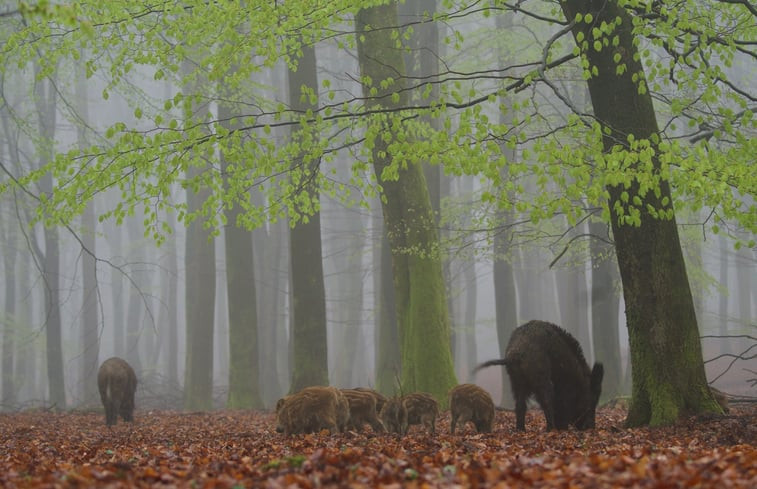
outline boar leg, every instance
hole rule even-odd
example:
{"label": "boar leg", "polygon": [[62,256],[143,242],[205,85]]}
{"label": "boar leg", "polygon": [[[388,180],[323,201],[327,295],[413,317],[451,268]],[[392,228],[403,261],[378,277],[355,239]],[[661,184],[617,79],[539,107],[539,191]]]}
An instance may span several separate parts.
{"label": "boar leg", "polygon": [[525,431],[525,418],[527,403],[527,397],[521,394],[516,394],[515,408],[516,420],[516,429],[519,431]]}
{"label": "boar leg", "polygon": [[542,407],[546,422],[546,430],[550,431],[555,428],[555,415],[554,392],[553,386],[550,380],[545,387],[538,390],[535,394],[538,404]]}

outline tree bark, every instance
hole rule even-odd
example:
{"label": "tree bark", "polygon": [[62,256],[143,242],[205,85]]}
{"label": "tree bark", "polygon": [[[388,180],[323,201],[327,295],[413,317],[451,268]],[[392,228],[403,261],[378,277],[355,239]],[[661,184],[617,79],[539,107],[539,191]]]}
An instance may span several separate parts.
{"label": "tree bark", "polygon": [[[253,252],[252,233],[243,228],[238,220],[243,211],[237,203],[226,212],[227,223],[224,228],[224,240],[226,260],[226,281],[228,308],[229,332],[229,389],[227,407],[231,409],[259,409],[263,407],[260,393],[257,302]],[[229,188],[229,175],[233,174],[234,162],[228,161],[222,149],[221,160],[225,188]],[[229,107],[221,103],[219,110],[219,120],[224,121],[232,121],[233,114]]]}
{"label": "tree bark", "polygon": [[2,395],[0,402],[5,408],[11,408],[15,405],[16,397],[16,378],[14,370],[14,354],[17,334],[16,309],[16,261],[17,255],[15,242],[15,233],[8,233],[9,240],[8,245],[3,253],[3,263],[4,267],[3,276],[5,291],[4,298],[2,338]]}
{"label": "tree bark", "polygon": [[[82,400],[83,405],[94,405],[98,403],[96,374],[99,366],[98,362],[100,343],[98,323],[98,291],[96,262],[95,231],[96,222],[94,204],[94,200],[86,206],[81,217],[81,232],[80,237],[84,248],[82,252],[82,320],[81,343],[82,349],[81,360],[81,375],[80,379]],[[76,77],[75,84],[77,112],[84,123],[89,121],[86,86],[86,77],[82,60],[76,63]],[[77,124],[77,144],[83,150],[87,145],[87,139],[84,125]]]}
{"label": "tree bark", "polygon": [[[202,222],[195,220],[187,227],[185,257],[186,359],[184,389],[184,408],[189,411],[210,410],[213,406],[213,370],[216,273],[215,266],[215,246],[209,235],[209,230],[203,228]],[[196,193],[187,187],[188,212],[195,212],[206,199],[209,189],[203,187]],[[187,172],[189,180],[202,170],[193,166]]]}
{"label": "tree bark", "polygon": [[[43,231],[44,239],[44,253],[41,257],[45,295],[45,316],[47,365],[49,401],[55,409],[64,409],[66,405],[62,343],[62,329],[60,307],[60,258],[57,227],[45,226]],[[38,148],[40,166],[44,165],[51,158],[56,126],[56,90],[47,78],[36,81],[35,92],[35,102],[41,138]],[[48,172],[40,178],[40,192],[49,195],[53,189],[53,178]],[[35,66],[35,74],[39,68]]]}
{"label": "tree bark", "polygon": [[[185,287],[186,350],[184,380],[184,409],[189,411],[210,410],[213,406],[214,329],[216,286],[216,263],[215,242],[211,239],[210,230],[205,229],[201,220],[194,220],[187,226],[184,257]],[[208,186],[200,186],[195,193],[190,185],[186,187],[187,213],[195,213],[207,199],[211,190]],[[191,164],[187,170],[186,178],[189,182],[208,169]],[[188,60],[182,64],[182,72],[189,73],[193,68]],[[206,155],[195,154],[191,156],[199,159]]]}
{"label": "tree bark", "polygon": [[[392,253],[394,287],[398,318],[402,368],[401,383],[403,392],[426,391],[435,396],[442,406],[446,405],[448,390],[457,383],[454,372],[449,342],[450,331],[445,288],[438,248],[439,241],[427,187],[421,166],[414,163],[401,169],[397,180],[384,178],[384,170],[393,164],[387,137],[396,137],[396,130],[388,126],[385,119],[380,138],[376,138],[373,153],[374,170],[383,190],[382,210]],[[370,108],[392,105],[388,95],[394,91],[399,97],[396,106],[405,106],[408,94],[398,89],[403,85],[402,76],[405,72],[402,51],[395,48],[395,41],[391,36],[391,28],[398,25],[396,3],[359,10],[356,19],[359,64],[363,78],[373,80],[372,86],[364,86],[364,92],[377,88],[377,97],[369,99],[365,104]],[[382,88],[380,82],[391,77],[395,82],[394,86]]]}
{"label": "tree bark", "polygon": [[[633,371],[632,398],[626,422],[628,426],[673,424],[681,415],[722,411],[713,398],[706,381],[695,311],[680,244],[675,218],[665,219],[650,215],[647,205],[658,210],[670,210],[672,199],[667,179],[663,174],[657,190],[641,193],[638,180],[634,180],[628,189],[621,185],[608,187],[610,197],[611,223],[624,293]],[[579,14],[592,14],[593,24],[578,21],[572,30],[575,38],[580,32],[588,42],[588,49],[583,50],[591,66],[597,67],[598,74],[587,80],[595,117],[605,129],[603,143],[607,153],[619,148],[628,149],[628,135],[633,135],[636,140],[648,139],[653,142],[658,139],[658,128],[651,97],[648,91],[640,90],[639,81],[643,81],[643,70],[632,32],[632,21],[628,13],[613,0],[565,0],[561,5],[567,19],[572,21]],[[592,28],[604,22],[612,26],[617,18],[622,21],[614,34],[619,36],[617,47],[605,46],[599,51],[593,48],[594,40]],[[641,223],[635,226],[621,221],[620,209],[625,209],[624,192],[641,199]],[[617,54],[627,69],[619,75],[616,71],[617,63],[612,58]],[[659,174],[661,167],[659,159],[653,156],[653,172]]]}
{"label": "tree bark", "polygon": [[[302,169],[301,191],[309,194],[309,199],[315,210],[306,220],[298,222],[291,230],[290,235],[293,326],[292,330],[293,352],[293,367],[290,391],[295,392],[308,386],[329,384],[328,371],[328,356],[325,296],[318,189],[314,187],[311,180],[318,170],[316,162],[305,162],[300,158],[294,164]],[[303,112],[315,107],[306,101],[301,101],[301,90],[303,86],[318,92],[315,51],[313,46],[302,45],[303,56],[299,59],[297,71],[289,71],[288,82],[290,105],[294,110]]]}

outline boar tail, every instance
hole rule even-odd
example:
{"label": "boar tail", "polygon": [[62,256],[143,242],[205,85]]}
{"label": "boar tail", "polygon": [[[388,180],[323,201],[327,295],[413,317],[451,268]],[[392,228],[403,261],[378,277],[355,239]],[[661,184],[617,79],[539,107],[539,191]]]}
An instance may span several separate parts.
{"label": "boar tail", "polygon": [[480,370],[486,367],[494,366],[498,365],[503,366],[501,365],[506,365],[509,363],[508,359],[504,358],[502,359],[496,359],[487,361],[480,364],[474,369],[473,374],[477,373]]}

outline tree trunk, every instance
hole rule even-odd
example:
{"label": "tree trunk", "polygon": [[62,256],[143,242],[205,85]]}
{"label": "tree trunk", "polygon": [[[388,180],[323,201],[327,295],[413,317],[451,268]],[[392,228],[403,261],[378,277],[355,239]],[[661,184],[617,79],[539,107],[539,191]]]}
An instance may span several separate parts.
{"label": "tree trunk", "polygon": [[[96,376],[98,368],[98,361],[100,342],[98,323],[98,291],[96,262],[95,231],[96,224],[94,200],[85,207],[81,220],[81,231],[80,236],[83,248],[82,253],[82,318],[81,343],[82,347],[80,381],[82,387],[81,392],[83,405],[94,405],[99,404]],[[76,64],[76,77],[75,84],[77,112],[85,124],[89,121],[88,110],[86,95],[86,79],[83,63],[80,59]],[[77,124],[77,145],[83,150],[87,145],[87,140],[84,124]]]}
{"label": "tree trunk", "polygon": [[[194,220],[187,226],[184,257],[185,283],[186,350],[184,380],[184,409],[189,411],[210,410],[213,406],[213,384],[216,276],[216,262],[215,244],[211,237],[211,230],[205,229],[201,220]],[[196,213],[208,198],[211,190],[208,186],[200,186],[196,192],[190,184],[186,188],[187,214]],[[188,167],[186,177],[189,182],[208,169],[194,163]],[[182,63],[182,71],[187,74],[194,68],[188,60]],[[192,154],[193,159],[200,160],[208,155],[202,154]]]}
{"label": "tree trunk", "polygon": [[[232,206],[226,213],[227,223],[224,229],[224,238],[226,261],[226,278],[228,309],[229,333],[229,389],[227,407],[231,409],[258,409],[263,407],[260,394],[257,303],[254,267],[252,233],[241,227],[239,217],[243,211],[238,204]],[[225,187],[229,188],[228,175],[233,174],[234,162],[228,161],[222,151],[221,161]],[[223,104],[219,107],[219,120],[230,121],[233,115],[231,110]]]}
{"label": "tree trunk", "polygon": [[[184,408],[189,411],[212,410],[215,300],[216,277],[215,264],[215,243],[210,239],[209,230],[204,229],[201,221],[194,221],[187,227],[185,257],[186,357],[184,391]],[[187,191],[187,213],[194,213],[208,197],[209,188],[202,188],[196,193],[188,186]],[[187,172],[189,180],[203,170],[192,165]]]}
{"label": "tree trunk", "polygon": [[[49,401],[56,409],[64,409],[66,405],[62,345],[62,331],[60,307],[60,259],[57,227],[45,227],[43,231],[44,239],[44,256],[41,257],[45,295],[45,314],[47,365]],[[47,78],[36,81],[35,92],[35,102],[41,138],[38,147],[40,167],[48,162],[52,154],[52,146],[55,139],[56,115],[56,90]],[[49,195],[53,191],[53,177],[48,173],[40,178],[40,192]],[[35,66],[35,74],[39,68]]]}
{"label": "tree trunk", "polygon": [[127,241],[130,245],[127,254],[131,263],[127,272],[131,280],[127,280],[128,294],[128,300],[126,308],[125,341],[125,347],[124,358],[132,367],[139,376],[142,372],[143,368],[142,353],[139,348],[140,340],[144,327],[144,299],[141,289],[145,285],[143,279],[145,275],[142,264],[146,262],[144,246],[141,242],[143,238],[143,231],[140,223],[134,216],[126,220]]}
{"label": "tree trunk", "polygon": [[[493,274],[495,309],[495,317],[497,336],[500,358],[504,358],[509,339],[518,324],[517,295],[515,272],[513,264],[517,251],[511,244],[512,235],[508,227],[514,220],[514,212],[508,211],[498,211],[497,223],[500,228],[495,234],[493,240]],[[501,375],[502,392],[499,406],[508,407],[515,407],[509,377],[502,370]],[[513,12],[508,12],[494,17],[497,29],[512,29]],[[500,148],[508,161],[515,162],[518,155],[515,149],[509,147],[505,144],[500,144]],[[512,124],[512,110],[500,111],[499,120],[501,124]],[[501,66],[508,66],[511,53],[503,50],[498,53]],[[505,107],[512,107],[512,99],[502,95],[499,102]],[[501,169],[502,181],[507,181],[507,165]]]}
{"label": "tree trunk", "polygon": [[9,240],[3,254],[3,262],[4,268],[3,279],[5,290],[3,315],[2,348],[2,396],[0,400],[0,405],[7,408],[11,408],[15,405],[16,397],[16,391],[14,369],[14,355],[18,325],[16,321],[16,259],[17,255],[15,241],[15,233],[7,233]]}
{"label": "tree trunk", "polygon": [[[659,191],[639,193],[639,181],[634,180],[627,189],[622,185],[608,187],[610,198],[611,221],[624,295],[633,371],[632,399],[626,422],[628,426],[661,425],[674,422],[682,415],[706,412],[722,412],[709,390],[705,375],[696,317],[682,253],[675,218],[656,218],[649,214],[647,205],[657,210],[668,210],[672,216],[670,189],[666,177],[659,181]],[[593,24],[578,22],[573,29],[574,38],[580,33],[588,42],[588,48],[583,51],[591,66],[595,66],[599,74],[587,80],[595,116],[604,125],[604,150],[609,153],[619,146],[628,150],[627,135],[632,135],[638,140],[658,138],[658,129],[651,96],[632,79],[639,77],[643,83],[643,67],[638,60],[639,54],[633,38],[631,17],[615,0],[564,0],[561,5],[567,19],[574,20],[577,14],[592,14],[594,24],[614,25],[617,18],[622,21],[614,34],[620,36],[617,47],[604,46],[600,51],[593,49]],[[638,210],[641,214],[640,225],[621,222],[620,209],[627,209],[624,199],[625,191],[630,196],[629,203],[638,196],[641,200]],[[619,75],[616,71],[615,54],[627,68]],[[653,156],[654,173],[661,172],[660,160]]]}
{"label": "tree trunk", "polygon": [[[296,392],[307,386],[320,385],[328,385],[328,358],[327,331],[323,269],[318,189],[308,182],[318,170],[316,161],[311,165],[300,160],[294,165],[302,170],[301,178],[302,192],[308,192],[315,211],[306,221],[299,221],[291,230],[290,235],[293,325],[292,332],[294,362],[290,392]],[[289,71],[288,84],[290,105],[294,110],[303,112],[315,107],[301,99],[301,87],[307,87],[318,93],[315,52],[313,46],[302,45],[302,52],[297,71]],[[292,136],[297,137],[296,131]]]}
{"label": "tree trunk", "polygon": [[[287,262],[284,236],[289,236],[285,224],[278,223],[257,229],[253,236],[255,270],[260,271],[258,283],[262,286],[256,288],[259,319],[259,346],[261,377],[261,392],[265,406],[272,406],[284,393],[285,389],[281,384],[289,375],[283,375],[279,366],[286,365],[287,350],[278,346],[277,341],[286,335],[286,325],[284,321],[283,306],[286,287],[286,281],[281,279],[282,274],[286,277]],[[263,205],[262,196],[257,192],[253,192],[254,205]]]}
{"label": "tree trunk", "polygon": [[[426,391],[435,396],[442,405],[446,405],[447,392],[456,382],[449,342],[449,321],[445,288],[438,248],[439,242],[427,187],[421,166],[413,164],[401,169],[397,180],[384,178],[384,170],[392,165],[387,136],[391,136],[395,130],[390,127],[382,127],[382,137],[376,138],[373,153],[374,170],[383,190],[382,210],[392,252],[394,285],[402,355],[402,388],[404,392]],[[400,90],[405,71],[401,51],[395,48],[395,41],[391,35],[392,26],[398,26],[396,2],[392,4],[360,10],[356,17],[356,28],[358,35],[358,54],[362,78],[373,80],[373,86],[364,86],[364,92],[378,88],[378,96],[365,102],[369,108],[392,105],[388,96],[392,89],[399,97],[397,106],[404,106],[407,101],[407,94]],[[389,78],[395,79],[395,86],[381,89],[380,82]]]}

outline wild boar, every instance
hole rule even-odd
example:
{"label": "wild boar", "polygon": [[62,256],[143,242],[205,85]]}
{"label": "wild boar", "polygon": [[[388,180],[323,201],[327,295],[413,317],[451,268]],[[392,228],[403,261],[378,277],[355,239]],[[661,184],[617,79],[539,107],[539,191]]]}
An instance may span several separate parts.
{"label": "wild boar", "polygon": [[432,395],[424,392],[416,392],[403,396],[403,403],[407,411],[407,425],[405,432],[406,434],[410,425],[419,424],[423,424],[433,435],[435,432],[435,422],[439,412],[438,402],[434,399]]}
{"label": "wild boar", "polygon": [[380,412],[380,418],[387,431],[394,433],[404,434],[407,430],[408,423],[407,422],[408,413],[406,408],[402,401],[402,397],[393,397],[386,400]]}
{"label": "wild boar", "polygon": [[405,395],[399,398],[388,399],[381,412],[381,418],[385,426],[389,431],[406,435],[410,425],[419,424],[423,424],[432,434],[435,433],[435,422],[439,412],[438,404],[431,394],[420,392]]}
{"label": "wild boar", "polygon": [[353,389],[355,390],[367,392],[374,396],[376,400],[376,413],[380,413],[383,407],[387,400],[385,396],[379,392],[373,389],[364,387],[357,387]]}
{"label": "wild boar", "polygon": [[294,394],[286,396],[278,401],[276,407],[276,431],[288,435],[302,433],[312,433],[327,429],[332,433],[344,431],[349,420],[349,404],[344,395],[335,387],[314,386],[305,388]]}
{"label": "wild boar", "polygon": [[511,336],[503,359],[487,361],[478,366],[475,371],[493,365],[504,365],[509,376],[516,405],[516,428],[521,431],[525,430],[526,403],[529,396],[533,395],[544,412],[547,430],[566,429],[570,424],[579,429],[593,428],[595,424],[595,411],[601,392],[601,385],[604,371],[601,363],[595,363],[590,371],[578,341],[559,326],[543,321],[533,320],[518,327]]}
{"label": "wild boar", "polygon": [[384,425],[378,417],[376,410],[376,397],[370,392],[364,390],[354,389],[341,389],[342,393],[348,401],[350,416],[347,428],[362,431],[364,424],[369,424],[372,428],[374,432],[386,432]]}
{"label": "wild boar", "polygon": [[452,388],[449,393],[449,402],[451,417],[450,433],[454,434],[457,423],[459,422],[462,428],[466,422],[472,421],[478,433],[488,433],[492,431],[495,409],[494,403],[490,394],[482,388],[473,384],[461,384]]}
{"label": "wild boar", "polygon": [[117,423],[119,414],[124,421],[131,422],[133,421],[135,391],[137,386],[137,380],[134,370],[124,359],[113,357],[104,361],[99,368],[97,378],[98,388],[105,411],[106,425],[111,426]]}

